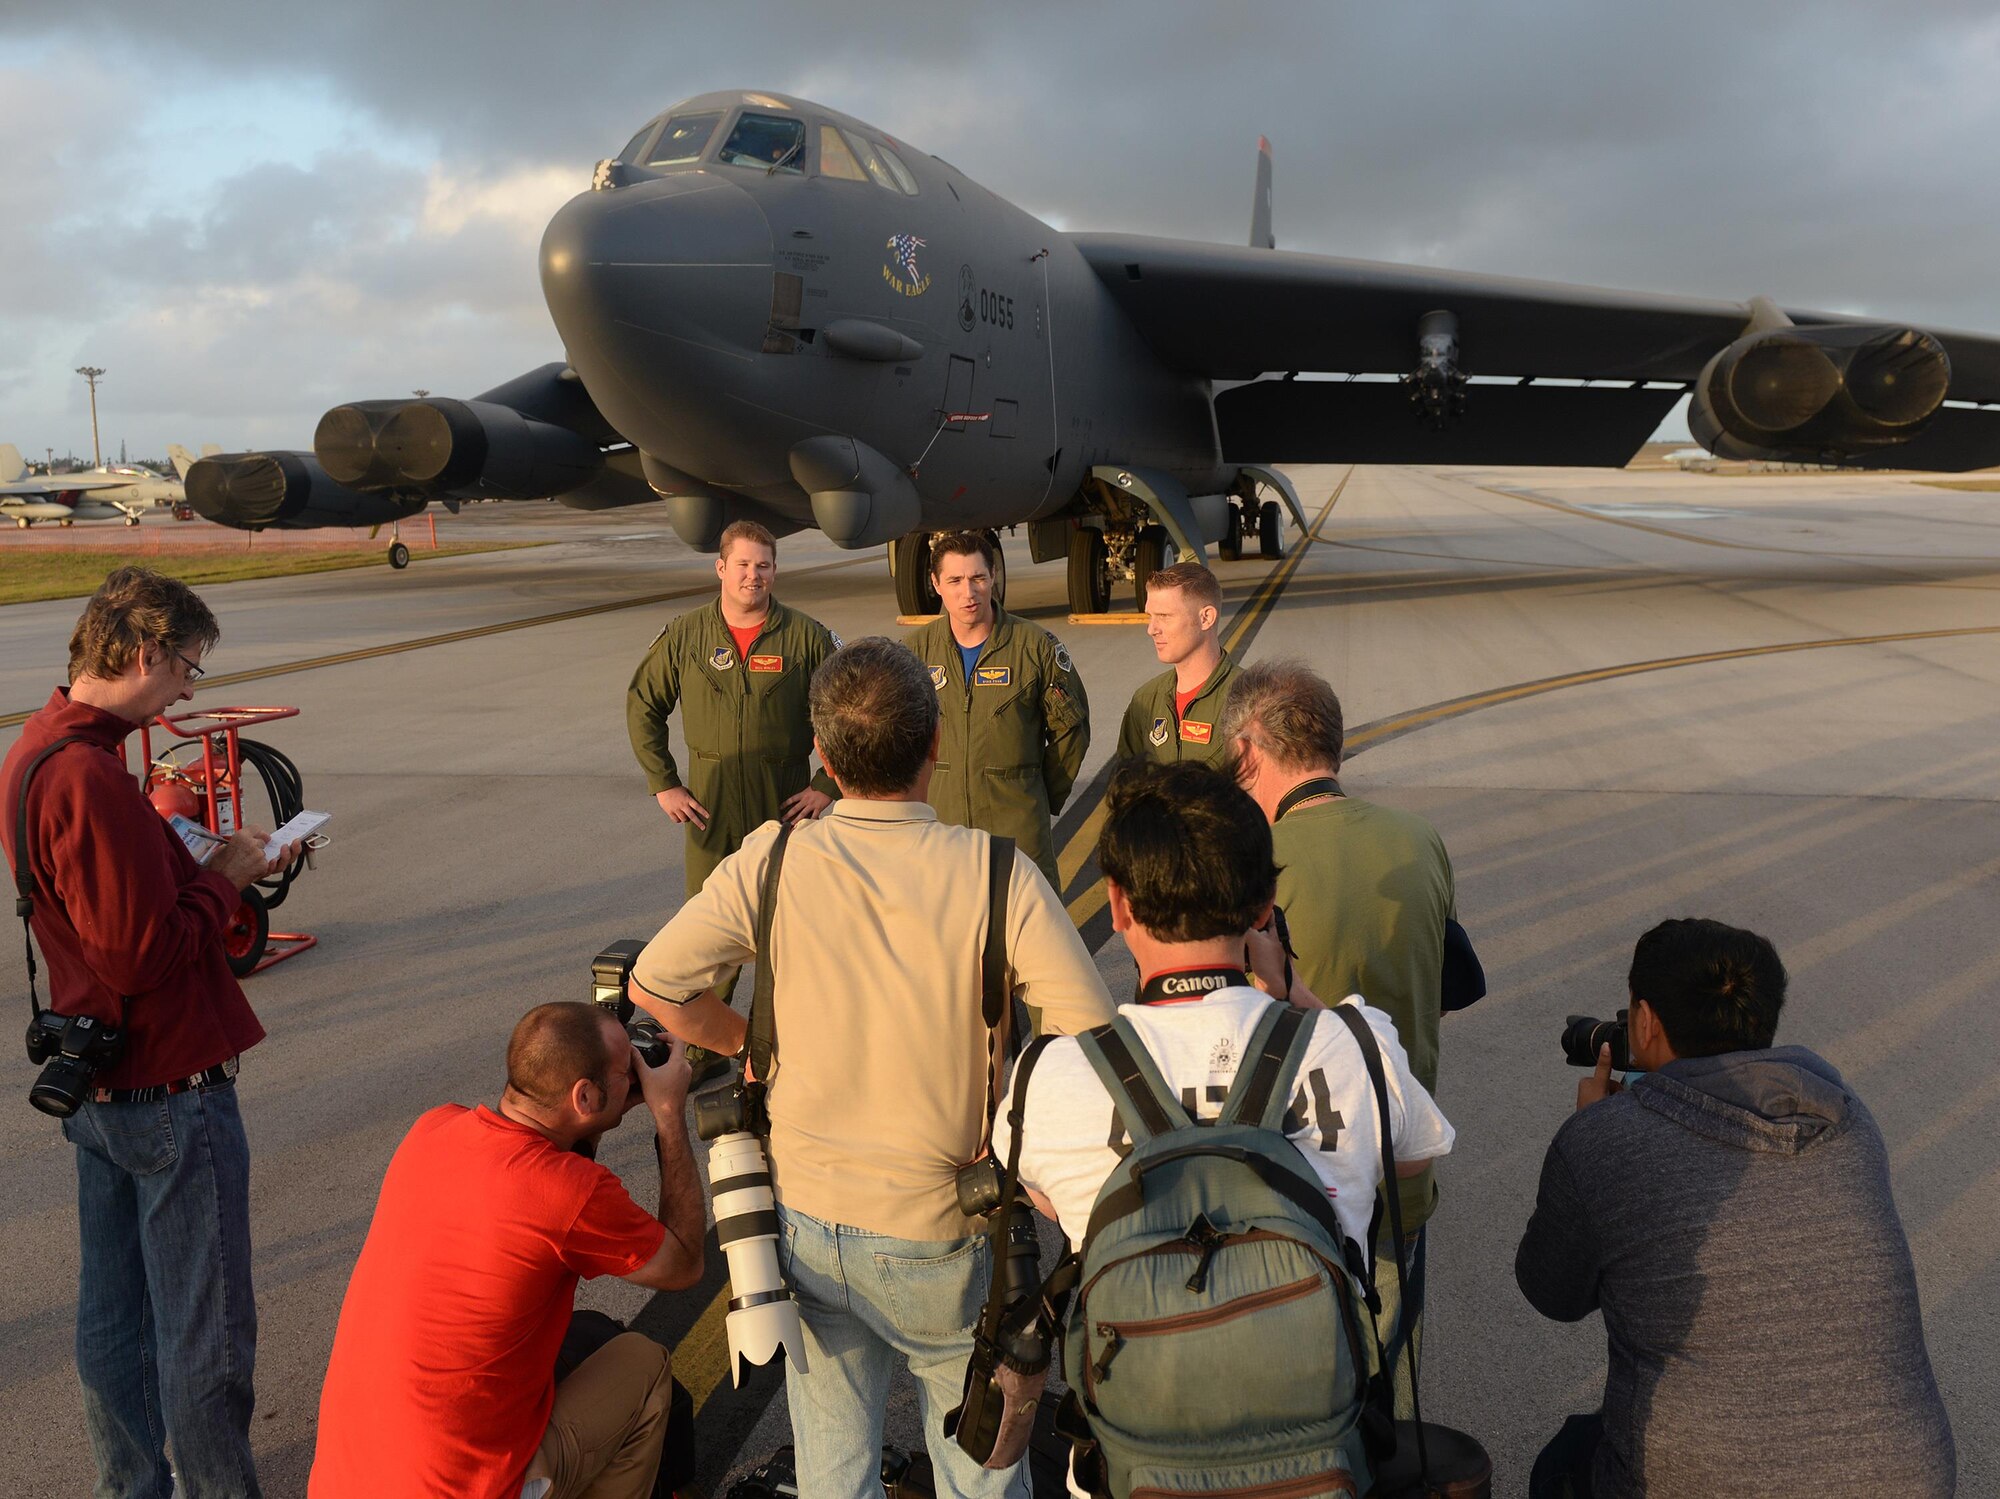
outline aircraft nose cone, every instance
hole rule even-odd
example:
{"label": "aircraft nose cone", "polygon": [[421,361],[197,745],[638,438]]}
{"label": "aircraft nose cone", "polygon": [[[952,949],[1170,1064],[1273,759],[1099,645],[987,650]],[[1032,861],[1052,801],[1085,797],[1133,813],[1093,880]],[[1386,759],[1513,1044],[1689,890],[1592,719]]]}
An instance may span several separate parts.
{"label": "aircraft nose cone", "polygon": [[770,315],[773,259],[772,232],[763,211],[747,191],[714,173],[700,172],[580,194],[558,211],[545,233],[541,249],[541,279],[551,314],[573,358],[590,359],[587,349],[616,364],[653,368],[670,355],[660,342],[662,336],[697,351],[704,347],[738,358],[761,347]]}

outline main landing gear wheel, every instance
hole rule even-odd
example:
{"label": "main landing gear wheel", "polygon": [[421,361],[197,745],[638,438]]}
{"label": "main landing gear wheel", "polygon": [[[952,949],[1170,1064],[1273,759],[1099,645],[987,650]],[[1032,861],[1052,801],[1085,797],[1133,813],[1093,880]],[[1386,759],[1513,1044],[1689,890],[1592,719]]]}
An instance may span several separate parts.
{"label": "main landing gear wheel", "polygon": [[134,514],[125,518],[124,524],[129,527],[135,527],[140,525],[140,518]]}
{"label": "main landing gear wheel", "polygon": [[1004,602],[1007,584],[1007,577],[1005,556],[998,531],[990,529],[984,533],[994,550],[993,579],[991,598],[995,605],[1004,607]]}
{"label": "main landing gear wheel", "polygon": [[1233,501],[1227,505],[1224,533],[1218,543],[1218,555],[1221,560],[1230,561],[1240,560],[1242,556],[1244,533],[1244,523],[1242,507]]}
{"label": "main landing gear wheel", "polygon": [[1259,531],[1260,555],[1267,559],[1279,559],[1285,554],[1281,534],[1281,509],[1277,500],[1267,500],[1261,503],[1259,514]]}
{"label": "main landing gear wheel", "polygon": [[890,543],[890,561],[899,613],[906,616],[938,614],[941,607],[939,597],[931,584],[929,536],[922,532],[914,532]]}
{"label": "main landing gear wheel", "polygon": [[17,517],[15,522],[18,528],[24,530],[29,529],[32,524],[32,520],[21,517]]}
{"label": "main landing gear wheel", "polygon": [[1153,525],[1141,529],[1136,540],[1134,567],[1134,590],[1137,609],[1142,613],[1146,608],[1149,584],[1154,573],[1172,564],[1175,553],[1169,534],[1163,526]]}
{"label": "main landing gear wheel", "polygon": [[400,570],[408,566],[410,559],[410,553],[406,544],[396,541],[388,548],[387,558],[389,566],[393,569]]}
{"label": "main landing gear wheel", "polygon": [[1070,534],[1068,564],[1068,595],[1071,612],[1079,614],[1101,614],[1109,608],[1111,589],[1108,549],[1102,531],[1094,527],[1079,527]]}
{"label": "main landing gear wheel", "polygon": [[268,941],[270,926],[269,912],[262,895],[254,886],[242,891],[239,904],[224,929],[223,937],[226,960],[233,975],[239,979],[247,977],[263,958]]}

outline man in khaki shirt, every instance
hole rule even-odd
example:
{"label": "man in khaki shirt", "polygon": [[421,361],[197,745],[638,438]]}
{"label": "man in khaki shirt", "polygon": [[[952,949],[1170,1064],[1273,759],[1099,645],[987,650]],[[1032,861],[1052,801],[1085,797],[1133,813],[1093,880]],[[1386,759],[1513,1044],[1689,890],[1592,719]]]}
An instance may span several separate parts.
{"label": "man in khaki shirt", "polygon": [[[776,1052],[768,1093],[771,1161],[786,1263],[807,1334],[808,1373],[787,1379],[802,1499],[878,1493],[879,1433],[894,1362],[902,1358],[923,1387],[926,1436],[942,1494],[1027,1498],[1026,1470],[984,1473],[942,1431],[942,1414],[956,1404],[990,1270],[986,1238],[955,1208],[954,1172],[978,1152],[985,1131],[988,1043],[981,1007],[981,958],[988,919],[988,833],[940,823],[925,799],[939,747],[939,699],[925,666],[905,646],[874,637],[841,649],[814,674],[809,701],[816,748],[843,795],[818,821],[799,823],[787,847],[771,936]],[[761,885],[778,826],[769,823],[746,838],[640,955],[631,996],[680,1038],[729,1055],[742,1050],[747,1022],[710,992],[722,974],[753,957]],[[1068,1033],[1108,1022],[1115,1013],[1091,959],[1055,893],[1030,858],[1017,851],[1008,892],[1005,952],[1015,994],[1041,1011],[1043,1028]]]}

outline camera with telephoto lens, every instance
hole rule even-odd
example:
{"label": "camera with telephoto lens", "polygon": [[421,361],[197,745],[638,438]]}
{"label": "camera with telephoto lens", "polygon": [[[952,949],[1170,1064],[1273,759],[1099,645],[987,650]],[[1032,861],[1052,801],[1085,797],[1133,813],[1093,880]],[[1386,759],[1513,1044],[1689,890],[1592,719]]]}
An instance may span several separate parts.
{"label": "camera with telephoto lens", "polygon": [[592,959],[592,1000],[599,1005],[614,1011],[625,1027],[633,1049],[648,1066],[656,1068],[665,1065],[670,1055],[669,1043],[662,1027],[650,1017],[641,1015],[635,1018],[635,1008],[627,994],[627,982],[645,943],[638,939],[623,939],[608,946]]}
{"label": "camera with telephoto lens", "polygon": [[1567,1017],[1560,1044],[1568,1065],[1591,1068],[1596,1066],[1600,1049],[1608,1044],[1611,1051],[1610,1062],[1613,1070],[1626,1071],[1631,1069],[1628,1027],[1628,1009],[1619,1009],[1614,1020],[1603,1020],[1587,1016],[1572,1015]]}
{"label": "camera with telephoto lens", "polygon": [[1052,1361],[1055,1324],[1043,1304],[1039,1241],[1031,1202],[1018,1191],[1006,1202],[1006,1174],[991,1155],[959,1168],[954,1182],[961,1213],[988,1218],[994,1251],[992,1272],[999,1293],[981,1314],[960,1405],[945,1417],[944,1432],[987,1471],[1012,1467],[1024,1454]]}
{"label": "camera with telephoto lens", "polygon": [[31,1063],[45,1064],[29,1095],[34,1108],[57,1118],[67,1118],[75,1114],[92,1090],[95,1075],[113,1065],[123,1052],[125,1033],[87,1015],[65,1016],[47,1009],[37,1013],[26,1032],[26,1052]]}

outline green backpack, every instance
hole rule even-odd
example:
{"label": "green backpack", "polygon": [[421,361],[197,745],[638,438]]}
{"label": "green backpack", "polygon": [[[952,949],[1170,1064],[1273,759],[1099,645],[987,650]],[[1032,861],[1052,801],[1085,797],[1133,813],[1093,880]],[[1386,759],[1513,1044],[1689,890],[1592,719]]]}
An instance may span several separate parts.
{"label": "green backpack", "polygon": [[1282,1127],[1311,1034],[1310,1014],[1275,1003],[1262,1015],[1217,1121],[1198,1124],[1172,1095],[1138,1035],[1123,1017],[1076,1038],[1109,1092],[1134,1149],[1101,1187],[1086,1232],[1063,1338],[1063,1375],[1081,1406],[1097,1453],[1078,1473],[1112,1496],[1229,1495],[1234,1499],[1293,1499],[1366,1493],[1371,1480],[1361,1425],[1370,1367],[1364,1342],[1366,1276],[1317,1175]]}

